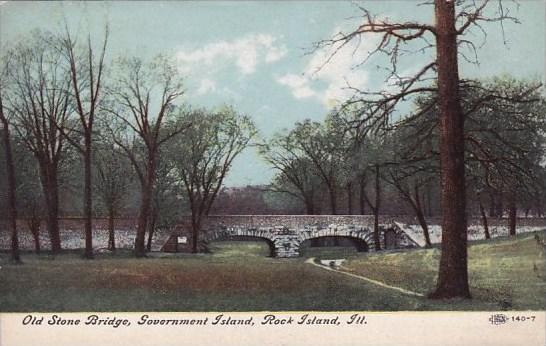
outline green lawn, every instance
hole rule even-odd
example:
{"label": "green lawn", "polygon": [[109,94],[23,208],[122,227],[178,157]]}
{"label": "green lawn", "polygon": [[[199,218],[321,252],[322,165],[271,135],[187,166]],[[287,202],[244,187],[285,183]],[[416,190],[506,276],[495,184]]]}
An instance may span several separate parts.
{"label": "green lawn", "polygon": [[[469,247],[469,278],[473,300],[465,302],[457,302],[456,306],[465,307],[469,304],[473,306],[476,302],[491,304],[492,308],[523,310],[544,310],[546,306],[546,275],[545,246],[537,244],[533,234],[519,235],[515,238],[507,238],[476,242]],[[436,281],[440,252],[439,248],[377,254],[365,254],[356,258],[351,258],[344,265],[346,271],[364,276],[396,286],[425,294],[431,291]],[[433,309],[446,304],[428,301],[426,305]],[[546,232],[540,232],[539,236],[544,241]],[[450,310],[452,301],[445,307]]]}
{"label": "green lawn", "polygon": [[438,250],[415,250],[403,252],[370,254],[358,253],[351,249],[307,249],[304,257],[297,259],[278,259],[266,257],[269,251],[266,244],[250,242],[221,242],[211,245],[212,254],[191,255],[187,254],[157,258],[133,259],[128,252],[97,255],[96,260],[83,260],[78,253],[64,253],[54,258],[46,255],[23,254],[24,265],[8,264],[8,253],[0,253],[0,311],[256,311],[305,310],[450,310],[544,309],[545,300],[544,250],[537,245],[532,236],[518,238],[475,245],[470,248],[470,265],[473,300],[453,301],[436,301],[410,296],[338,273],[327,271],[303,262],[307,257],[330,258],[348,258],[345,269],[389,284],[425,293],[434,286],[438,256]]}

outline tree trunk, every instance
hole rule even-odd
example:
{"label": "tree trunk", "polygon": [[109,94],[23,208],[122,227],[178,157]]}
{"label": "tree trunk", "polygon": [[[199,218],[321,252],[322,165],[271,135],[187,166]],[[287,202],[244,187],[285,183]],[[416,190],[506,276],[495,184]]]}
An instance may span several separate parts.
{"label": "tree trunk", "polygon": [[426,203],[427,205],[425,214],[430,217],[433,215],[432,206],[432,189],[429,183],[426,186]]}
{"label": "tree trunk", "polygon": [[192,253],[198,253],[198,240],[200,229],[200,220],[197,220],[192,214]]}
{"label": "tree trunk", "polygon": [[351,215],[353,214],[353,194],[352,183],[348,183],[346,187],[347,193],[347,202],[348,214]]}
{"label": "tree trunk", "polygon": [[[137,229],[137,235],[135,239],[135,257],[145,257],[146,253],[145,244],[145,238],[151,206],[153,193],[153,187],[155,175],[155,157],[150,157],[148,161],[146,179],[143,183],[141,189],[141,201]],[[155,155],[154,153],[149,155]]]}
{"label": "tree trunk", "polygon": [[489,209],[489,216],[492,217],[496,217],[496,204],[495,195],[493,192],[489,192],[489,198],[490,202]]}
{"label": "tree trunk", "polygon": [[502,193],[498,192],[497,195],[495,209],[496,207],[496,216],[500,218],[502,218],[504,214],[503,196]]}
{"label": "tree trunk", "polygon": [[44,194],[46,201],[46,223],[51,245],[51,250],[53,254],[59,254],[61,250],[61,245],[58,218],[59,208],[57,169],[54,163],[41,163],[42,177],[42,183]]}
{"label": "tree trunk", "polygon": [[35,248],[35,252],[40,255],[41,249],[39,234],[40,232],[40,227],[41,221],[35,217],[33,215],[27,222],[28,227],[33,237]]}
{"label": "tree trunk", "polygon": [[379,223],[379,215],[381,198],[381,194],[379,178],[379,165],[375,165],[375,205],[373,209],[374,215],[374,232],[373,230],[374,238],[374,242],[375,250],[377,251],[381,250],[380,238]]}
{"label": "tree trunk", "polygon": [[112,207],[109,208],[108,219],[108,227],[109,235],[108,244],[108,248],[111,252],[116,250],[115,237],[115,226],[114,221],[115,223],[114,215],[115,217],[114,208]]}
{"label": "tree trunk", "polygon": [[330,201],[331,213],[332,215],[336,215],[337,213],[337,195],[335,190],[335,186],[333,186],[333,183],[329,183],[328,186]]}
{"label": "tree trunk", "polygon": [[511,236],[515,236],[516,234],[517,213],[517,208],[516,203],[514,198],[510,198],[509,213],[509,235]]}
{"label": "tree trunk", "polygon": [[365,215],[366,210],[365,209],[366,200],[365,199],[365,189],[366,185],[363,179],[362,178],[359,184],[360,189],[359,194],[359,201],[360,213],[361,215]]}
{"label": "tree trunk", "polygon": [[94,256],[93,254],[92,231],[92,189],[91,158],[92,148],[91,135],[90,131],[86,131],[85,136],[84,165],[84,201],[83,205],[84,209],[85,235],[85,248],[84,257],[91,260]]}
{"label": "tree trunk", "polygon": [[426,248],[430,248],[432,246],[430,238],[430,236],[427,223],[421,206],[420,198],[419,189],[417,185],[415,185],[415,203],[413,204],[415,212],[421,227],[422,228],[425,239],[425,246]]}
{"label": "tree trunk", "polygon": [[479,207],[482,220],[482,224],[484,228],[484,231],[485,239],[491,239],[489,231],[488,224],[487,216],[485,212],[485,208],[483,206],[481,199],[479,199]]}
{"label": "tree trunk", "polygon": [[2,108],[2,113],[0,116],[4,130],[3,141],[4,143],[8,185],[8,220],[11,237],[11,259],[16,263],[21,261],[20,257],[18,233],[17,230],[17,217],[16,194],[16,187],[15,172],[12,154],[10,134],[7,120],[4,116]]}
{"label": "tree trunk", "polygon": [[442,243],[437,288],[429,297],[434,298],[448,298],[457,297],[470,298],[467,263],[467,230],[465,184],[464,147],[464,117],[460,103],[458,66],[457,35],[455,24],[455,1],[435,0],[436,46],[437,53],[438,89],[440,116],[440,146],[442,218]]}
{"label": "tree trunk", "polygon": [[150,209],[152,189],[151,191],[151,185],[147,184],[142,188],[141,203],[139,213],[137,229],[137,235],[135,239],[135,257],[145,257],[145,236],[148,224],[149,209]]}
{"label": "tree trunk", "polygon": [[149,224],[148,231],[148,237],[146,247],[147,252],[150,252],[154,233],[156,225],[157,215],[156,211],[154,207],[151,207],[152,211],[149,218],[148,223]]}
{"label": "tree trunk", "polygon": [[312,198],[313,197],[305,197],[305,202],[306,214],[309,215],[315,215],[314,202]]}

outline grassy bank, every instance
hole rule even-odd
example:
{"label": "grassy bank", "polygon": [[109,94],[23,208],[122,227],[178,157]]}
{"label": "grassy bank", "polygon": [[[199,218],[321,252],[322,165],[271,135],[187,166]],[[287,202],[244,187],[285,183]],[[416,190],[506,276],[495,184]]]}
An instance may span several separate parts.
{"label": "grassy bank", "polygon": [[[0,253],[0,311],[248,311],[311,310],[446,310],[544,309],[545,280],[544,273],[544,253],[531,236],[515,239],[499,240],[470,247],[470,267],[472,291],[476,299],[464,301],[433,301],[408,295],[304,263],[305,257],[297,259],[278,259],[265,257],[269,251],[266,244],[249,242],[226,242],[213,244],[211,254],[192,255],[188,254],[157,258],[135,259],[129,253],[99,254],[95,260],[83,260],[78,253],[64,253],[54,258],[47,255],[25,254],[23,265],[8,264],[8,254]],[[305,256],[322,258],[347,257],[346,270],[393,285],[425,293],[434,286],[439,254],[437,249],[375,254],[359,253],[346,249],[308,249]]]}
{"label": "grassy bank", "polygon": [[[469,302],[460,302],[464,305],[473,304],[477,301],[492,304],[498,308],[523,310],[530,309],[543,311],[546,307],[546,273],[545,248],[536,241],[532,233],[515,237],[476,242],[469,247],[469,278],[473,300]],[[377,254],[368,254],[350,258],[346,264],[344,270],[403,288],[426,294],[432,290],[436,281],[440,254],[440,250],[436,248]],[[546,232],[542,232],[538,235],[542,241],[546,237]],[[439,302],[441,306],[446,302]]]}

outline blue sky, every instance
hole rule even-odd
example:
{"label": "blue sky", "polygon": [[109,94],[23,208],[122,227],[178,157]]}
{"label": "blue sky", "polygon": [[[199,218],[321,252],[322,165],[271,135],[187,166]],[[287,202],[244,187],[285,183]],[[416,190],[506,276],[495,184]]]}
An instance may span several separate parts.
{"label": "blue sky", "polygon": [[[66,18],[72,31],[85,36],[89,32],[99,40],[106,21],[110,27],[109,58],[114,58],[121,55],[134,55],[150,58],[159,53],[169,54],[175,57],[186,78],[186,94],[183,101],[195,106],[214,107],[230,103],[239,111],[253,117],[264,139],[289,130],[295,122],[308,118],[321,121],[331,107],[348,95],[347,84],[364,89],[376,90],[384,85],[384,74],[375,68],[386,61],[378,59],[355,69],[355,65],[373,45],[373,39],[363,41],[357,50],[351,47],[339,53],[334,60],[316,74],[316,69],[324,62],[327,52],[319,51],[311,52],[312,43],[330,37],[340,30],[349,29],[357,24],[359,12],[354,3],[338,1],[257,2],[175,2],[95,2],[91,3],[51,2],[0,2],[0,45],[4,45],[22,39],[36,28],[60,31]],[[521,20],[521,24],[506,23],[504,38],[499,23],[484,24],[488,37],[479,50],[480,66],[461,62],[462,77],[485,77],[508,73],[518,77],[545,79],[545,2],[540,0],[520,0],[518,8],[511,6],[512,13]],[[267,183],[274,173],[253,149],[249,149],[237,159],[227,180],[227,186]],[[406,0],[402,1],[366,1],[357,3],[384,17],[432,22],[433,9],[429,6],[417,6],[419,1]],[[403,70],[410,72],[423,64],[428,55],[414,55],[404,60]],[[482,33],[475,31],[468,37],[480,43],[485,40]]]}

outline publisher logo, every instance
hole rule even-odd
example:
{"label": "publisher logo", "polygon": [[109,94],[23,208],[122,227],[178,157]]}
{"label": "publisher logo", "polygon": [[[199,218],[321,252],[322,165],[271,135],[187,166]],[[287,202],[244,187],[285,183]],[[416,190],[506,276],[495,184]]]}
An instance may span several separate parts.
{"label": "publisher logo", "polygon": [[508,316],[507,316],[503,314],[493,314],[489,319],[490,323],[494,325],[500,325],[504,324],[508,322]]}

